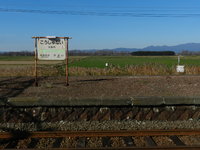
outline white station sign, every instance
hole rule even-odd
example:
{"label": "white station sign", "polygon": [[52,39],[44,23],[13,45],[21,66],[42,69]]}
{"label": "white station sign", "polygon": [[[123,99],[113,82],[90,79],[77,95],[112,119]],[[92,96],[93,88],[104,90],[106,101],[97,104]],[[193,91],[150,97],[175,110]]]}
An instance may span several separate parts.
{"label": "white station sign", "polygon": [[57,38],[39,38],[37,42],[38,58],[40,60],[65,60],[66,58],[66,41],[65,39]]}

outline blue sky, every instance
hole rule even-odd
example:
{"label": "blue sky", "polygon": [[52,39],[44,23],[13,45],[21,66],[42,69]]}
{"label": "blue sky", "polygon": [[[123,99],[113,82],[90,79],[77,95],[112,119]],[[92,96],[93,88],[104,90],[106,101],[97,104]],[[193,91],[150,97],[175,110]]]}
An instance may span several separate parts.
{"label": "blue sky", "polygon": [[46,36],[50,35],[61,36],[69,36],[73,38],[69,44],[69,49],[99,49],[124,47],[129,48],[141,48],[152,45],[174,45],[186,43],[200,43],[200,0],[0,0],[0,51],[34,50],[34,46],[32,36]]}

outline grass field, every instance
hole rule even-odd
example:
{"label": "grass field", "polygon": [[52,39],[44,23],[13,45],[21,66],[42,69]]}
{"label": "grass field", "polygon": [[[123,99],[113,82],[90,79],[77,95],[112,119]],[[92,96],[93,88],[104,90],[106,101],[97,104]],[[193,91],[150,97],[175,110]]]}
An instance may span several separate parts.
{"label": "grass field", "polygon": [[34,57],[32,56],[0,56],[0,61],[34,61]]}
{"label": "grass field", "polygon": [[[112,65],[120,67],[125,67],[131,65],[141,65],[154,64],[158,64],[170,66],[177,65],[177,56],[71,56],[70,58],[69,56],[70,67],[87,67],[104,68],[106,63],[112,64]],[[184,65],[195,65],[200,66],[200,56],[181,56],[181,64]],[[34,57],[32,56],[15,56],[9,57],[11,56],[0,56],[0,61],[34,61]],[[50,63],[53,61],[44,61],[47,62],[46,64]]]}
{"label": "grass field", "polygon": [[120,56],[109,56],[111,57],[101,56],[98,57],[96,56],[92,57],[89,57],[82,59],[79,61],[74,61],[74,62],[70,64],[70,66],[77,67],[92,67],[103,68],[105,67],[105,63],[107,63],[113,66],[124,67],[132,65],[138,65],[155,64],[159,64],[172,65],[176,64],[177,61],[175,57],[140,57],[124,56],[118,57]]}
{"label": "grass field", "polygon": [[[70,75],[76,76],[107,75],[172,75],[176,74],[177,56],[70,56],[69,59]],[[34,57],[29,56],[23,57],[25,56],[19,56],[11,57],[1,56],[0,59],[0,76],[17,75],[23,76],[24,74],[29,76],[33,74],[34,66]],[[56,64],[55,61],[40,61],[38,66],[39,70],[39,75],[43,76],[43,75],[47,76],[56,75],[65,75],[65,61],[59,61]],[[180,64],[185,66],[186,70],[184,74],[200,74],[200,56],[187,56],[185,57],[181,56],[181,60]],[[109,65],[107,68],[104,63],[108,63]]]}
{"label": "grass field", "polygon": [[[87,57],[78,61],[74,61],[74,62],[70,64],[70,66],[77,67],[91,67],[104,68],[106,63],[112,64],[113,66],[124,67],[135,65],[150,65],[154,64],[159,65],[165,65],[169,67],[172,66],[177,65],[177,56],[136,56],[95,56],[91,57]],[[185,65],[191,65],[200,66],[200,56],[191,56],[183,57],[182,55],[181,59],[180,64]]]}

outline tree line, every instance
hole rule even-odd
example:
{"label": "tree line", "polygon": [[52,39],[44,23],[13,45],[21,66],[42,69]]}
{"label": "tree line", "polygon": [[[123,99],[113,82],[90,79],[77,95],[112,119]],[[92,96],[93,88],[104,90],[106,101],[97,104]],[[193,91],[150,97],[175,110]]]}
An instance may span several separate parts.
{"label": "tree line", "polygon": [[[102,50],[90,51],[76,50],[72,50],[70,51],[69,52],[69,56],[128,56],[132,55],[133,56],[171,56],[176,55],[176,53],[173,51],[138,51],[132,52],[124,51],[120,51]],[[33,51],[20,51],[16,52],[12,51],[14,52],[0,52],[0,56],[33,56],[35,55]],[[178,53],[177,53],[178,55],[189,56],[196,55],[200,55],[200,51],[192,51],[184,50]]]}
{"label": "tree line", "polygon": [[[130,53],[128,52],[120,52],[107,50],[91,51],[87,51],[75,50],[71,50],[70,52],[69,50],[69,55],[72,56],[123,56],[130,55]],[[0,52],[0,56],[33,56],[36,54],[32,51],[20,51],[16,52]]]}
{"label": "tree line", "polygon": [[131,55],[136,56],[174,56],[176,53],[173,51],[135,51],[137,52],[132,52]]}
{"label": "tree line", "polygon": [[17,52],[0,52],[0,56],[34,56],[34,52],[30,51],[21,51]]}

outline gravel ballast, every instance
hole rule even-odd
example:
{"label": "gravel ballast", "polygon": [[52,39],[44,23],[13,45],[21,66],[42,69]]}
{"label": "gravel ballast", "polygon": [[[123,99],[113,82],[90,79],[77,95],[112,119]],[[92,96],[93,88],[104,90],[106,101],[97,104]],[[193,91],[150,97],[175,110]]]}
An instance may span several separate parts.
{"label": "gravel ballast", "polygon": [[0,126],[2,132],[7,130],[4,129],[6,128],[14,129],[16,130],[37,131],[47,130],[62,131],[76,131],[99,130],[97,131],[104,130],[133,130],[154,129],[200,129],[200,121],[196,120],[180,121],[136,121],[132,120],[134,121],[100,121],[102,122],[96,121],[83,121],[63,122],[63,121],[52,123],[42,123],[38,124],[34,123],[1,123]]}

